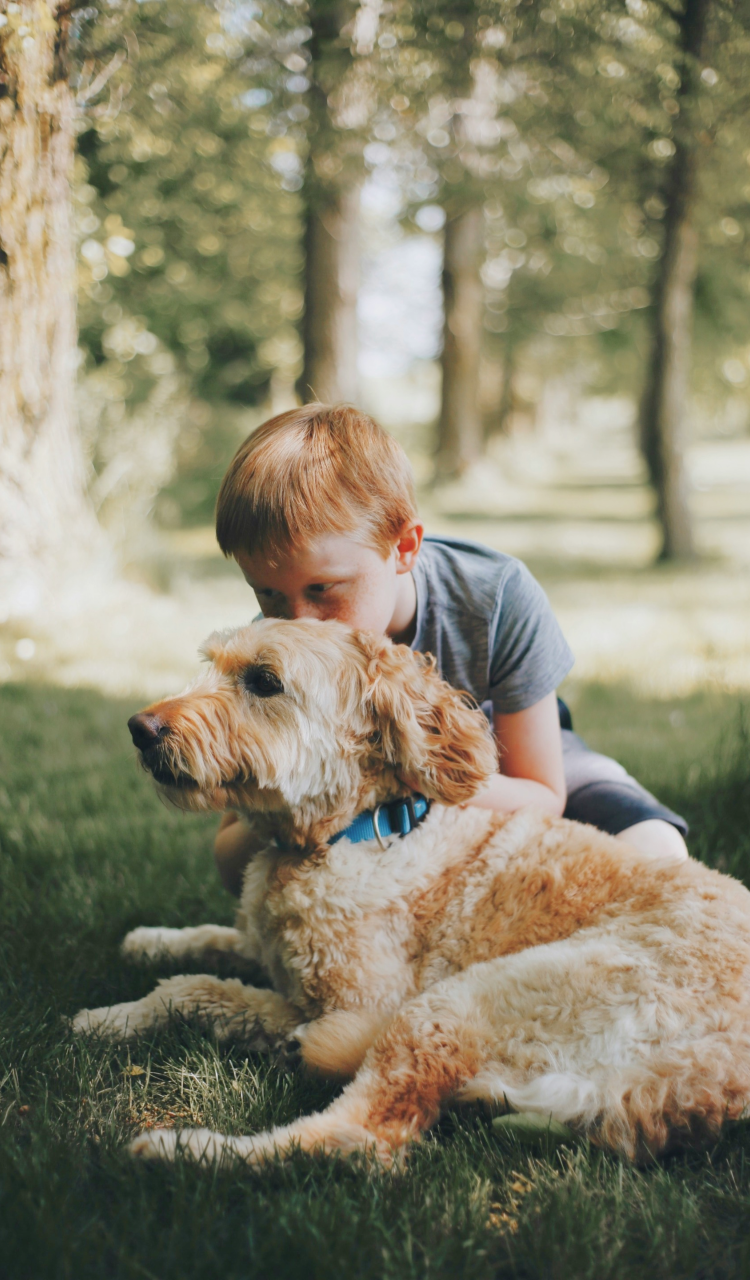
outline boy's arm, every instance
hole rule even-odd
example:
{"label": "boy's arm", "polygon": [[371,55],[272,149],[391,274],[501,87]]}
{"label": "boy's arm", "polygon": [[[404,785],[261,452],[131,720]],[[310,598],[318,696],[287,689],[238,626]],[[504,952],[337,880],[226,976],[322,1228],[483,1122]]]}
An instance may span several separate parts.
{"label": "boy's arm", "polygon": [[223,815],[214,843],[214,858],[221,881],[224,887],[236,897],[240,897],[245,868],[253,856],[268,842],[259,838],[247,822],[241,820],[240,815],[230,811]]}
{"label": "boy's arm", "polygon": [[567,799],[556,693],[551,693],[533,706],[517,713],[494,715],[494,729],[500,752],[500,772],[492,777],[486,787],[473,798],[470,804],[507,814],[528,805],[554,816],[562,815]]}

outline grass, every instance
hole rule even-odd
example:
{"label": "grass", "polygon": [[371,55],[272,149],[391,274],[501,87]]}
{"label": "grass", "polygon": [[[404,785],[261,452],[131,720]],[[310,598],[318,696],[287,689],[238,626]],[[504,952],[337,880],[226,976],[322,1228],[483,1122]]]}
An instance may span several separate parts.
{"label": "grass", "polygon": [[[125,1049],[75,1041],[64,1019],[78,1008],[134,998],[152,988],[155,972],[133,970],[118,957],[118,941],[136,923],[231,922],[232,905],[215,880],[208,848],[216,819],[180,815],[163,808],[134,764],[123,721],[134,708],[90,693],[8,685],[0,689],[0,1021],[0,1275],[8,1280],[109,1277],[155,1280],[229,1280],[355,1277],[576,1278],[628,1280],[632,1277],[743,1277],[750,1275],[750,1126],[737,1125],[710,1151],[684,1155],[638,1170],[595,1150],[560,1148],[548,1158],[495,1135],[482,1115],[452,1113],[412,1154],[405,1174],[386,1176],[365,1164],[299,1156],[260,1175],[132,1164],[122,1148],[128,1135],[147,1124],[201,1124],[247,1133],[326,1104],[334,1089],[258,1059],[220,1048],[189,1023]],[[708,692],[672,702],[639,702],[619,688],[579,688],[571,693],[577,725],[598,748],[611,751],[691,821],[693,853],[750,882],[750,779],[745,722],[735,700]]]}

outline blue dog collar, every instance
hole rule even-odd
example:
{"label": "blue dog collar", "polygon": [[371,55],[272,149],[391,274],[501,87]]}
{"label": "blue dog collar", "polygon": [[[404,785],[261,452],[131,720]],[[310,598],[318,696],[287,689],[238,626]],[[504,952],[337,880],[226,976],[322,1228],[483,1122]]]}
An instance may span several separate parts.
{"label": "blue dog collar", "polygon": [[385,838],[393,835],[406,836],[424,819],[430,809],[430,802],[421,795],[415,794],[406,798],[378,806],[373,810],[360,813],[349,826],[331,838],[328,843],[332,845],[344,838],[356,843],[374,839],[383,847]]}

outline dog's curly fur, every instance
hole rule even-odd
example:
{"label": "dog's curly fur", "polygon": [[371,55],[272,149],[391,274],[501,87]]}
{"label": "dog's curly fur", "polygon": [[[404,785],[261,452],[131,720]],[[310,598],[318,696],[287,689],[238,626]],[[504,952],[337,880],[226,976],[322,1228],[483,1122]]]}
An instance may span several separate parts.
{"label": "dog's curly fur", "polygon": [[[525,811],[505,818],[464,804],[496,767],[495,749],[483,716],[435,674],[434,664],[405,648],[335,623],[264,621],[208,641],[209,670],[184,693],[143,712],[162,732],[141,757],[167,796],[183,809],[241,809],[268,839],[247,869],[236,930],[207,925],[191,929],[137,929],[124,940],[128,956],[196,957],[224,949],[262,964],[273,991],[207,975],[166,979],[144,1000],[78,1014],[76,1029],[124,1038],[167,1021],[170,1011],[196,1014],[219,1035],[261,1050],[293,1044],[311,1068],[353,1079],[327,1110],[254,1137],[228,1137],[206,1131],[150,1131],[131,1144],[136,1155],[169,1159],[177,1152],[256,1164],[296,1148],[345,1152],[371,1150],[386,1164],[452,1101],[488,1099],[572,1124],[595,1141],[636,1158],[715,1134],[725,1119],[740,1117],[750,1098],[750,895],[740,884],[695,862],[659,864],[590,827]],[[404,794],[404,775],[436,802],[424,823],[402,840],[327,843],[360,811]]]}

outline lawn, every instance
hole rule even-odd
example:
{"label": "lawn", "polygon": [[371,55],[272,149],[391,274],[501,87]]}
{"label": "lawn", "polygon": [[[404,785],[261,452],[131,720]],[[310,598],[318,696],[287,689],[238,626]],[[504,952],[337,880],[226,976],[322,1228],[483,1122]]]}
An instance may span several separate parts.
{"label": "lawn", "polygon": [[[232,905],[215,880],[209,850],[215,819],[177,814],[163,807],[134,763],[124,721],[136,707],[84,692],[37,687],[0,687],[0,972],[3,985],[0,1038],[0,1274],[8,1280],[107,1277],[159,1280],[366,1277],[591,1277],[748,1277],[750,1273],[750,1125],[737,1125],[712,1149],[636,1169],[590,1148],[560,1148],[549,1157],[495,1135],[484,1116],[451,1114],[411,1155],[405,1173],[389,1176],[360,1163],[301,1156],[260,1174],[135,1165],[122,1150],[127,1136],[147,1124],[205,1124],[235,1132],[251,1132],[325,1104],[335,1090],[295,1072],[216,1046],[198,1028],[184,1024],[125,1049],[74,1041],[64,1019],[79,1008],[139,997],[152,987],[156,971],[135,971],[119,958],[118,942],[135,924],[231,922]],[[594,745],[612,752],[691,820],[693,853],[750,883],[750,768],[742,706],[715,692],[667,702],[638,701],[617,688],[578,688],[571,692],[577,726]]]}

